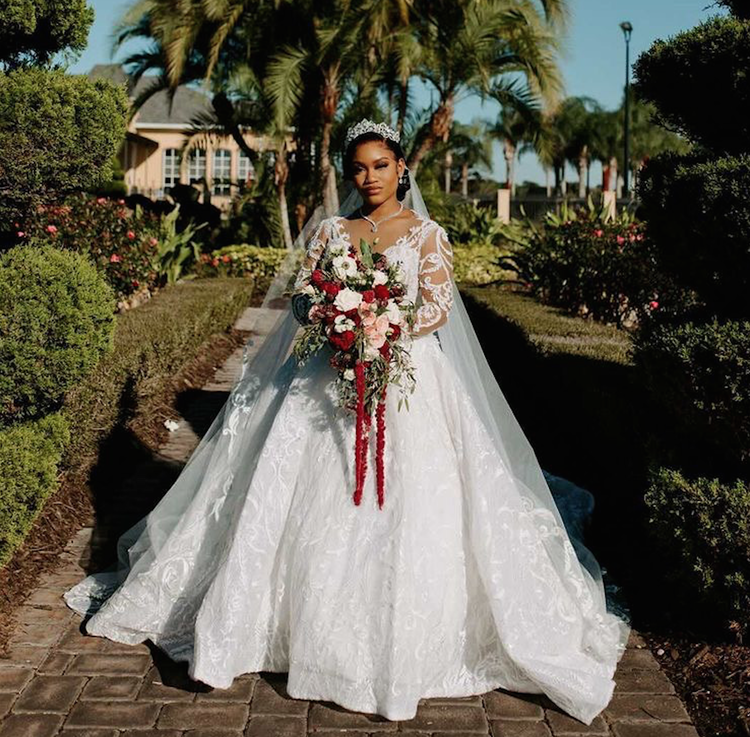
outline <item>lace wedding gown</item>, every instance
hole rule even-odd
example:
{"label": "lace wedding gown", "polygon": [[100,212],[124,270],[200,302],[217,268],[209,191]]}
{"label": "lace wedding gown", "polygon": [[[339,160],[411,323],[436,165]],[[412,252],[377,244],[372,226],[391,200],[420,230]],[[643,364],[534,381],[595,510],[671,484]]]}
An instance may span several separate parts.
{"label": "lace wedding gown", "polygon": [[[371,442],[362,504],[353,504],[355,416],[337,408],[328,356],[321,352],[299,368],[291,355],[275,378],[276,398],[267,408],[267,425],[260,439],[241,438],[242,405],[235,406],[227,426],[232,442],[263,443],[255,466],[229,484],[204,483],[194,491],[189,507],[162,532],[158,550],[129,548],[133,568],[122,583],[94,573],[64,594],[70,607],[95,614],[85,624],[86,632],[129,644],[149,639],[176,661],[187,661],[191,678],[227,689],[238,674],[261,671],[288,672],[288,695],[297,699],[333,701],[350,710],[380,714],[393,721],[413,718],[420,698],[481,694],[499,687],[518,692],[546,694],[566,712],[588,724],[609,702],[614,686],[613,675],[630,627],[592,599],[565,529],[527,497],[491,444],[476,410],[441,349],[438,330],[451,306],[452,250],[444,229],[421,215],[419,223],[384,252],[402,264],[409,297],[419,305],[411,350],[417,382],[407,408],[397,409],[398,390],[389,391],[386,402],[385,502],[378,510],[375,480],[375,442]],[[307,264],[313,266],[328,242],[349,241],[342,217],[324,219],[309,242]],[[562,578],[550,562],[551,541],[564,552],[566,576]],[[159,506],[169,506],[169,492]]]}

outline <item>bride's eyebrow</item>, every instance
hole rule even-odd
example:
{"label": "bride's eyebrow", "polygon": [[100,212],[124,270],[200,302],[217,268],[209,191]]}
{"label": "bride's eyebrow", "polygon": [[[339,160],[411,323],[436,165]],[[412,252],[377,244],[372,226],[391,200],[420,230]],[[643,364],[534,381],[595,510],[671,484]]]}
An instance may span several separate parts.
{"label": "bride's eyebrow", "polygon": [[[385,156],[380,157],[373,162],[375,163],[379,163],[383,161],[387,161],[385,162],[392,160],[387,155],[383,155]],[[359,161],[354,161],[353,164],[354,166],[361,165],[359,166],[364,166],[363,162]]]}

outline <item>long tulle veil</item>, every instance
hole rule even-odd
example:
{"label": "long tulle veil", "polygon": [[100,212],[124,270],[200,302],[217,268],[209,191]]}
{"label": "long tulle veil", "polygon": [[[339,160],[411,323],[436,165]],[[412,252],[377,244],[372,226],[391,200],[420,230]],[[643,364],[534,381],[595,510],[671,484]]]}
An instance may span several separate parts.
{"label": "long tulle veil", "polygon": [[[260,312],[267,334],[257,351],[249,351],[255,340],[252,336],[245,347],[241,374],[226,401],[171,488],[150,513],[121,535],[117,544],[117,562],[108,570],[93,573],[64,593],[68,605],[82,613],[94,613],[126,578],[144,573],[164,546],[169,546],[171,532],[195,500],[209,498],[211,513],[205,524],[205,540],[218,541],[231,534],[233,524],[261,454],[276,413],[295,373],[296,362],[290,351],[300,325],[293,315],[289,293],[298,275],[308,242],[326,214],[319,206],[299,234],[265,295]],[[454,302],[446,323],[437,330],[439,343],[469,395],[497,451],[525,497],[528,514],[534,516],[540,526],[551,532],[543,537],[548,559],[563,580],[570,576],[584,581],[608,648],[623,651],[629,632],[629,616],[626,603],[616,595],[607,600],[601,568],[583,541],[583,522],[594,506],[590,493],[569,481],[543,471],[530,444],[510,408],[488,364],[454,280],[453,289]],[[414,176],[409,172],[410,186],[403,203],[425,217],[430,217]],[[345,217],[363,204],[360,195],[353,188],[336,213]],[[575,552],[571,559],[580,569],[570,572],[571,557],[564,548],[572,545]]]}

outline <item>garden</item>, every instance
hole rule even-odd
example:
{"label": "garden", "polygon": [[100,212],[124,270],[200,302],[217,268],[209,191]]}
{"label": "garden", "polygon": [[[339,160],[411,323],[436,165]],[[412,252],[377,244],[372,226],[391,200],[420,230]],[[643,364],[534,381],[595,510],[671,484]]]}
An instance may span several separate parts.
{"label": "garden", "polygon": [[[625,592],[637,627],[674,683],[701,734],[750,734],[750,327],[750,151],[747,119],[733,113],[750,94],[746,70],[750,47],[750,16],[740,3],[722,2],[729,12],[653,46],[634,63],[634,103],[651,113],[650,127],[664,133],[647,156],[626,163],[639,171],[633,206],[612,214],[598,190],[576,204],[563,196],[540,217],[517,216],[504,223],[481,199],[500,185],[487,177],[487,141],[533,142],[555,173],[580,157],[582,131],[606,124],[600,110],[582,120],[582,105],[568,99],[556,123],[508,85],[481,86],[507,72],[489,52],[461,57],[461,34],[443,35],[439,25],[410,19],[422,52],[406,71],[393,68],[372,88],[357,13],[318,18],[292,4],[274,39],[247,59],[240,38],[263,31],[194,13],[167,31],[162,19],[170,3],[156,2],[121,30],[121,41],[148,36],[159,51],[129,60],[133,74],[158,71],[156,91],[208,78],[215,126],[241,140],[243,126],[259,128],[273,144],[266,151],[250,150],[257,175],[223,217],[196,214],[194,193],[156,202],[115,185],[134,101],[115,83],[66,73],[51,63],[57,54],[83,50],[93,15],[84,0],[64,0],[56,10],[32,1],[47,14],[43,39],[23,13],[0,8],[0,580],[0,642],[8,635],[13,610],[86,520],[119,508],[107,489],[136,457],[155,452],[168,434],[164,421],[187,376],[197,384],[249,337],[232,327],[247,307],[258,305],[306,219],[318,206],[334,212],[345,191],[335,174],[344,133],[354,118],[383,116],[376,88],[386,91],[432,217],[445,226],[455,253],[455,276],[493,372],[545,469],[578,482],[597,497],[590,545]],[[506,118],[495,129],[479,131],[453,120],[455,97],[465,89],[495,96]],[[408,83],[419,76],[433,80],[439,102],[430,113],[413,110]],[[499,33],[492,16],[459,15],[440,6],[466,33]],[[281,45],[292,27],[303,28],[309,46]],[[164,34],[179,32],[196,41],[187,52]],[[520,49],[544,48],[549,37],[524,37]],[[556,70],[541,69],[542,89],[555,88]],[[609,158],[613,141],[598,141],[602,159]],[[147,510],[159,499],[147,494],[138,510]],[[332,51],[331,38],[356,41]],[[396,47],[389,58],[412,59]]]}

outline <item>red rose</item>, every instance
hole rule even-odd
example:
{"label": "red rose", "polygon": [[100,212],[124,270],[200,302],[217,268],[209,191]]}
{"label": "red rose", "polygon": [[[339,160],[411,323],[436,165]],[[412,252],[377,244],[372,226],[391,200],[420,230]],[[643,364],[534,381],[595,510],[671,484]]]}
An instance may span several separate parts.
{"label": "red rose", "polygon": [[340,285],[330,282],[326,282],[322,284],[322,288],[325,293],[333,296],[334,298],[338,294],[341,289]]}
{"label": "red rose", "polygon": [[318,286],[323,283],[324,279],[323,272],[319,269],[315,269],[312,273],[311,278],[312,282]]}
{"label": "red rose", "polygon": [[329,340],[337,349],[346,351],[353,345],[355,338],[355,333],[350,330],[339,333],[334,332],[330,335]]}
{"label": "red rose", "polygon": [[390,355],[390,345],[387,341],[382,344],[382,345],[379,350],[380,354],[386,359],[388,359]]}
{"label": "red rose", "polygon": [[376,298],[380,300],[387,300],[390,296],[390,292],[388,288],[384,285],[379,284],[374,287],[374,293]]}
{"label": "red rose", "polygon": [[355,307],[342,313],[344,314],[348,317],[354,319],[359,316],[358,308]]}
{"label": "red rose", "polygon": [[375,299],[375,291],[370,289],[369,289],[362,292],[362,298],[365,303],[372,303]]}
{"label": "red rose", "polygon": [[390,337],[392,340],[396,340],[399,336],[401,332],[401,327],[398,325],[391,324],[390,326],[392,330]]}

